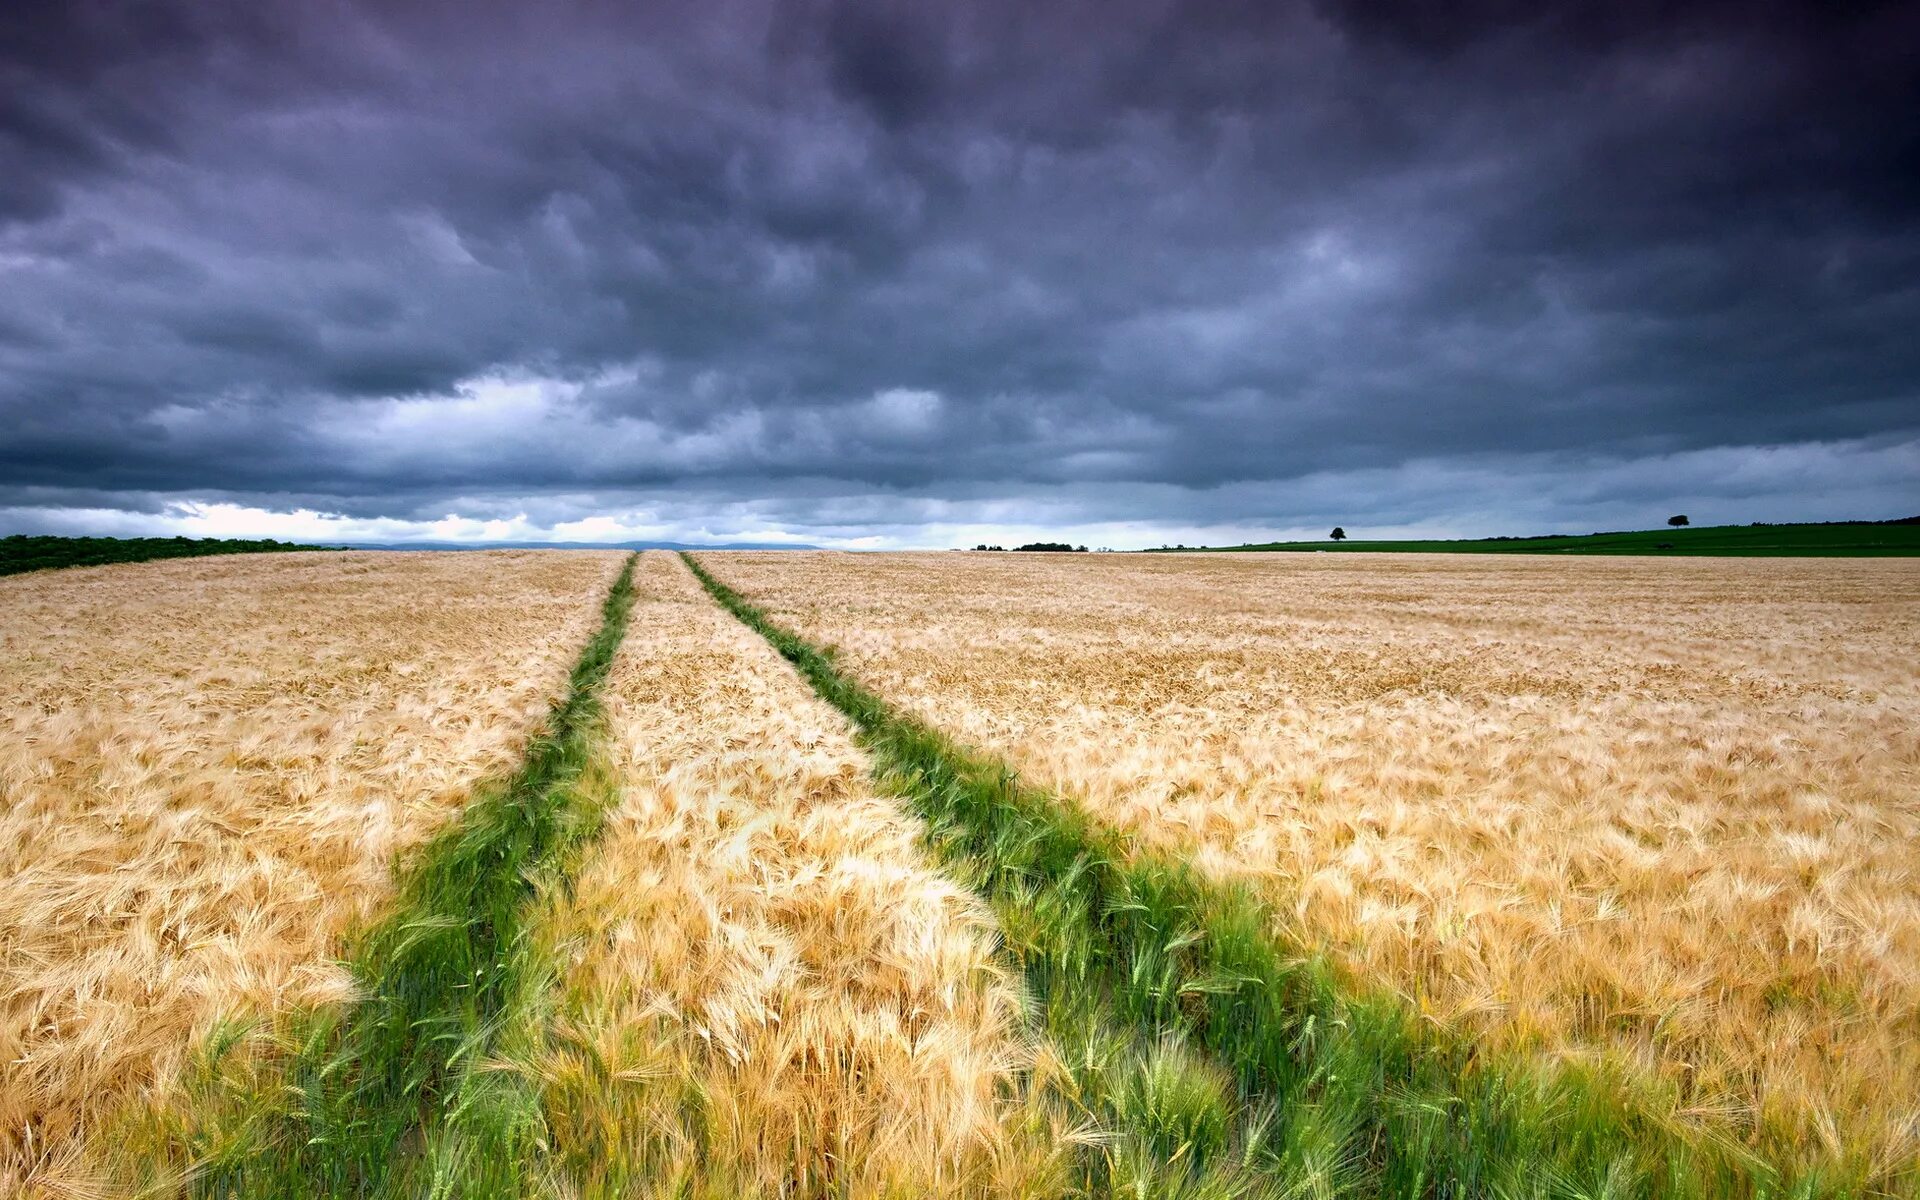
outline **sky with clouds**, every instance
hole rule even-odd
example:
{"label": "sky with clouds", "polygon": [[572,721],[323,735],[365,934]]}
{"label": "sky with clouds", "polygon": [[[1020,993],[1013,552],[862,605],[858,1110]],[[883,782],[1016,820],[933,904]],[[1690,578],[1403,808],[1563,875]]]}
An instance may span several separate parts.
{"label": "sky with clouds", "polygon": [[1905,4],[1361,2],[722,0],[648,5],[316,0],[75,1],[0,12],[0,532],[247,534],[322,540],[733,540],[883,547],[1055,538],[1118,547],[1308,536],[1515,533],[1646,527],[1684,510],[1699,524],[1920,514],[1920,9]]}

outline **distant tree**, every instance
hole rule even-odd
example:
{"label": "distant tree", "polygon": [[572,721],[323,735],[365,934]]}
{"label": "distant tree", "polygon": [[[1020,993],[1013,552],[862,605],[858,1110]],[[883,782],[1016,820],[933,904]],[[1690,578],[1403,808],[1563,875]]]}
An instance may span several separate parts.
{"label": "distant tree", "polygon": [[1342,541],[1346,539],[1347,535],[1342,527],[1335,527],[1329,535],[1332,540],[1338,541]]}
{"label": "distant tree", "polygon": [[1690,524],[1689,519],[1685,514],[1671,516],[1666,523],[1673,527],[1684,527]]}
{"label": "distant tree", "polygon": [[1085,544],[1075,547],[1075,552],[1084,553],[1088,552],[1088,548]]}

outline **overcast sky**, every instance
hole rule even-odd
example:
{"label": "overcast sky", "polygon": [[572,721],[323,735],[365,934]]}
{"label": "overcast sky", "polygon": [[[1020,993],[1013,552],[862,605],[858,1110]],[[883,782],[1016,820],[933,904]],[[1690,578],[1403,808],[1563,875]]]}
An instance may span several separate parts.
{"label": "overcast sky", "polygon": [[1697,523],[1912,516],[1920,502],[1920,7],[1478,0],[1463,4],[1057,2],[547,4],[205,0],[133,4],[66,1],[0,9],[0,532],[217,533],[328,539],[754,540],[887,547],[1046,537],[1123,547],[1348,532],[1512,533],[1646,527],[1684,511]]}

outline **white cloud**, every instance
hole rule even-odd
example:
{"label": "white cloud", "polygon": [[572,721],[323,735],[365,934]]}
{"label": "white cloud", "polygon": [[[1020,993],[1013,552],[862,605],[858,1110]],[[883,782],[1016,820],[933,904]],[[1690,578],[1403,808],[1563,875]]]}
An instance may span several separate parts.
{"label": "white cloud", "polygon": [[876,431],[898,438],[921,438],[938,428],[944,407],[941,396],[933,391],[895,388],[878,393],[862,407],[861,420],[867,430]]}

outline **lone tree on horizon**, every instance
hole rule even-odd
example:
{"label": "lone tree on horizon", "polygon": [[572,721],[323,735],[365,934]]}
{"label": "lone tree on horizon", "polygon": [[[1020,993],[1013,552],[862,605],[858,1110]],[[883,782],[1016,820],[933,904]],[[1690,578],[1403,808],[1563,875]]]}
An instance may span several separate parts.
{"label": "lone tree on horizon", "polygon": [[1667,524],[1673,527],[1684,527],[1690,524],[1688,516],[1682,514],[1672,516],[1668,519]]}
{"label": "lone tree on horizon", "polygon": [[1339,541],[1345,540],[1347,536],[1343,528],[1336,526],[1329,535],[1332,540]]}

